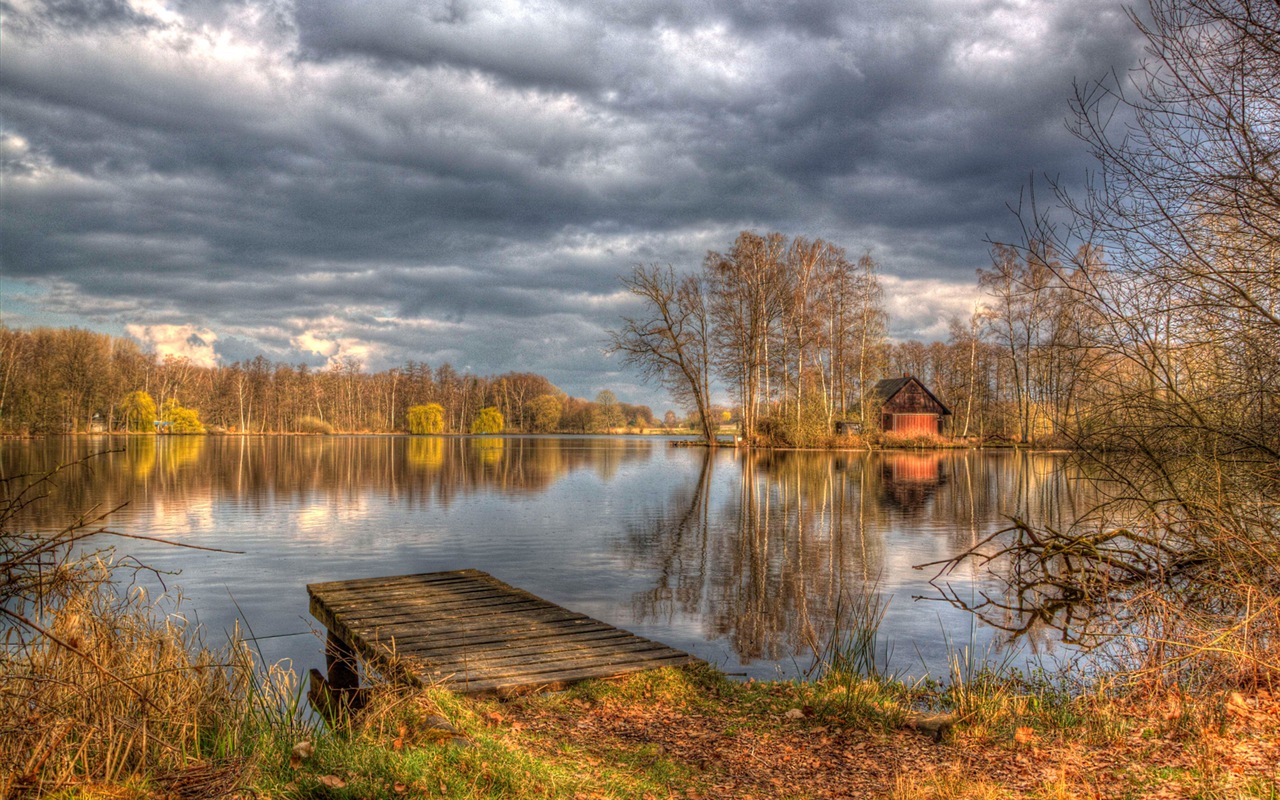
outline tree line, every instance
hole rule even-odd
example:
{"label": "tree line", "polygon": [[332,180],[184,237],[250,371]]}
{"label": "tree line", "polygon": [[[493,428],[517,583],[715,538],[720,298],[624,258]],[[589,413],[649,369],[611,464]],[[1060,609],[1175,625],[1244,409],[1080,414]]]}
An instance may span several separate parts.
{"label": "tree line", "polygon": [[201,366],[184,357],[146,353],[134,340],[76,328],[0,329],[0,432],[37,434],[154,429],[153,419],[161,421],[170,432],[222,431],[254,433],[345,432],[395,432],[408,430],[411,407],[433,405],[440,409],[439,432],[468,433],[479,418],[490,431],[496,416],[499,431],[539,433],[560,432],[581,433],[657,426],[649,407],[620,402],[612,392],[603,391],[593,400],[570,397],[542,376],[518,371],[487,377],[459,372],[447,363],[433,369],[417,361],[380,372],[365,372],[358,361],[347,357],[323,369],[273,362],[262,356],[224,366]]}

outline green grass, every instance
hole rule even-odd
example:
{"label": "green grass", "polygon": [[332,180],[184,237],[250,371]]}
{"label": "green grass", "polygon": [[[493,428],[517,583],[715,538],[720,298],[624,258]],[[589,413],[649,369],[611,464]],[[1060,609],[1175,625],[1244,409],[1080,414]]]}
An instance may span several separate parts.
{"label": "green grass", "polygon": [[[1106,752],[1108,736],[1130,748],[1123,778],[1104,783],[1114,796],[1141,797],[1170,786],[1186,797],[1275,799],[1275,785],[1262,779],[1237,780],[1215,764],[1215,751],[1194,733],[1218,730],[1213,701],[1151,723],[1147,715],[1121,717],[1103,696],[1071,695],[1053,681],[1001,680],[980,673],[962,686],[936,684],[913,686],[884,679],[734,682],[711,668],[658,670],[611,682],[586,682],[563,692],[504,701],[467,699],[439,689],[412,692],[383,689],[349,727],[331,729],[309,726],[289,714],[249,716],[232,724],[242,759],[229,763],[231,784],[259,798],[401,798],[405,797],[494,798],[658,798],[708,792],[718,773],[642,738],[606,735],[564,736],[577,725],[598,718],[686,719],[697,715],[722,722],[722,743],[763,741],[780,728],[863,731],[873,742],[890,743],[903,716],[912,708],[954,706],[970,715],[957,726],[958,749],[991,753],[1027,752],[1014,742],[1015,730],[1035,730],[1036,746],[1092,740]],[[901,800],[989,800],[1016,796],[987,775],[943,767],[939,771],[901,774],[889,796]],[[1082,796],[1094,778],[1073,772],[1070,761],[1034,767],[1043,778],[1025,796],[1046,800]],[[51,797],[123,797],[165,793],[175,775],[138,773],[104,785],[102,792],[75,790],[49,793]],[[1152,755],[1176,741],[1186,757],[1174,766],[1161,766],[1133,747],[1143,724],[1152,732]],[[291,684],[277,675],[260,677],[261,691],[291,697]],[[314,742],[314,752],[304,759],[290,759],[294,746],[304,738]],[[432,726],[439,717],[448,720],[464,743]],[[192,764],[198,777],[200,765],[217,765],[217,758]],[[787,720],[788,711],[803,709],[802,719]],[[855,703],[844,698],[851,690],[859,696]]]}
{"label": "green grass", "polygon": [[[501,715],[497,702],[467,701],[441,689],[407,696],[389,693],[375,700],[351,729],[316,731],[314,754],[300,763],[290,763],[291,743],[276,742],[269,752],[261,753],[255,785],[261,795],[283,798],[386,798],[443,796],[453,798],[575,798],[591,791],[620,798],[666,795],[669,784],[688,782],[688,769],[652,748],[638,747],[606,762],[571,745],[530,747],[529,737],[512,732],[507,726],[490,722],[485,715]],[[457,729],[459,737],[432,733],[428,719],[443,716]],[[644,692],[643,682],[627,691],[631,694]],[[568,702],[565,696],[553,696],[549,704]]]}

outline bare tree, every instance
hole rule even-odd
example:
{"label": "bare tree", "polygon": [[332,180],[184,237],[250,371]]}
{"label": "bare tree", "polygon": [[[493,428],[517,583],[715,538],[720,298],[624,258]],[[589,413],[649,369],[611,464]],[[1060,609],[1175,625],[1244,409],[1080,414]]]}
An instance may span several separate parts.
{"label": "bare tree", "polygon": [[622,329],[610,333],[612,351],[622,353],[626,363],[636,367],[647,377],[658,380],[676,400],[697,414],[703,437],[709,445],[715,446],[717,420],[712,419],[710,404],[710,340],[709,317],[701,280],[698,276],[678,277],[671,266],[638,266],[622,281],[628,290],[644,302],[645,317],[623,319]]}
{"label": "bare tree", "polygon": [[1031,220],[1021,256],[1031,255],[1034,242],[1055,241],[1059,253],[1076,253],[1056,276],[1091,315],[1078,332],[1092,359],[1085,400],[1071,429],[1092,474],[1100,476],[1112,500],[1067,532],[1019,521],[1015,541],[992,542],[982,553],[1011,563],[1012,607],[1026,619],[1056,622],[1071,636],[1093,643],[1122,629],[1149,668],[1188,677],[1220,676],[1239,681],[1273,680],[1280,670],[1280,435],[1280,137],[1280,5],[1272,0],[1149,0],[1145,14],[1130,16],[1147,41],[1148,61],[1125,82],[1116,77],[1078,90],[1073,127],[1100,165],[1084,197],[1060,193],[1071,223],[1056,228],[1042,216]]}
{"label": "bare tree", "polygon": [[1004,349],[1012,378],[1016,410],[1017,432],[1020,441],[1029,442],[1034,438],[1045,398],[1044,376],[1041,371],[1042,355],[1049,350],[1050,328],[1058,301],[1056,276],[1062,273],[1053,245],[1041,239],[1032,239],[1022,248],[1001,244],[993,245],[992,252],[993,266],[991,270],[979,270],[979,284],[991,300],[984,312],[991,334]]}
{"label": "bare tree", "polygon": [[865,423],[868,418],[872,401],[869,388],[880,377],[884,367],[888,317],[883,305],[883,292],[878,279],[878,264],[867,252],[858,261],[854,285],[855,289],[854,298],[856,313],[856,389],[859,400],[860,419]]}
{"label": "bare tree", "polygon": [[743,435],[750,441],[755,436],[762,403],[771,400],[770,343],[775,327],[783,316],[788,294],[785,265],[786,240],[781,233],[772,233],[762,236],[745,230],[737,238],[727,255],[710,251],[704,261],[704,271],[709,287],[709,303],[712,319],[713,356],[719,375],[733,387],[741,409]]}

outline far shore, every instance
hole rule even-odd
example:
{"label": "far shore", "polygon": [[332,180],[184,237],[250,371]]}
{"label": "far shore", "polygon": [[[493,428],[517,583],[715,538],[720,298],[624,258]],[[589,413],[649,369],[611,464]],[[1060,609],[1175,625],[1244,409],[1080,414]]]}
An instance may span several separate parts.
{"label": "far shore", "polygon": [[[108,432],[72,432],[51,434],[1,433],[0,439],[29,440],[69,437],[74,438],[97,438],[242,437],[359,437],[469,439],[592,437],[624,437],[643,438],[674,437],[669,444],[680,447],[709,448],[708,444],[695,433],[662,429],[631,429],[589,433],[575,432],[537,433],[507,432],[496,434],[449,433],[429,434],[411,434],[405,431],[336,431],[332,432],[288,431],[258,431],[250,432],[211,430],[200,433],[164,434],[153,432],[120,431]],[[825,446],[804,447],[766,444],[748,445],[736,441],[736,432],[721,432],[717,448],[778,452],[910,452],[964,450],[1005,451],[1024,451],[1069,454],[1075,450],[1055,444],[1022,443],[1004,439],[981,441],[972,438],[965,440],[939,438],[934,440],[868,444],[855,442]]]}

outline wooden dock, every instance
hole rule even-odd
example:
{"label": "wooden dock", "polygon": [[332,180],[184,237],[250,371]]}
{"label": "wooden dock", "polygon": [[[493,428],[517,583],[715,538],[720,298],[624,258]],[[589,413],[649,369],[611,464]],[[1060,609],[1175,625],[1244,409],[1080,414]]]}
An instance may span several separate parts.
{"label": "wooden dock", "polygon": [[[391,679],[418,685],[441,685],[463,694],[512,694],[563,687],[581,680],[610,677],[665,666],[699,663],[693,656],[571,611],[500,581],[483,571],[467,570],[309,584],[310,612],[328,628],[326,652],[329,676],[322,689],[354,690],[358,685],[357,656]],[[313,697],[316,692],[317,672],[313,676]]]}

